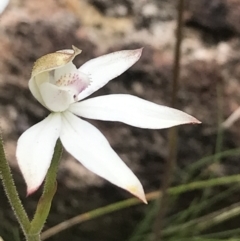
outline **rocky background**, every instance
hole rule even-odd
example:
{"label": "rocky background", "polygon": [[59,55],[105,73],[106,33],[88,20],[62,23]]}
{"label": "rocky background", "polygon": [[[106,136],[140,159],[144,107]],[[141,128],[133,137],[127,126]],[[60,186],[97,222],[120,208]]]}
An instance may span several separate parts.
{"label": "rocky background", "polygon": [[[115,93],[129,93],[160,104],[169,105],[170,100],[177,12],[176,7],[176,0],[54,0],[43,1],[35,0],[13,0],[0,18],[0,119],[4,137],[7,155],[14,170],[14,176],[23,201],[31,215],[41,192],[25,198],[25,185],[16,165],[15,155],[16,141],[22,132],[45,117],[48,113],[32,96],[27,87],[33,63],[38,58],[47,53],[76,46],[84,51],[75,61],[77,66],[96,56],[118,50],[144,47],[143,55],[139,62],[122,75],[97,92],[96,95]],[[181,75],[180,88],[178,94],[178,108],[196,117],[204,123],[200,126],[181,126],[179,136],[178,170],[182,169],[200,158],[214,153],[219,112],[217,94],[217,89],[221,89],[223,121],[239,107],[240,99],[240,0],[187,0],[184,12],[184,39],[182,48]],[[46,229],[64,220],[79,214],[110,203],[129,198],[129,194],[106,182],[88,171],[65,153],[61,165],[58,177],[58,189],[50,216],[46,225]],[[117,152],[136,174],[142,182],[146,192],[158,189],[160,177],[167,154],[167,130],[142,130],[119,123],[109,123],[92,121],[104,134]],[[126,210],[74,227],[51,238],[48,240],[82,240],[115,241],[126,240],[147,207],[141,206]],[[17,225],[1,188],[0,191],[0,235],[6,241],[13,240],[7,227],[11,223],[16,233]],[[208,170],[216,176],[240,173],[240,160],[236,156]],[[240,122],[238,121],[225,131],[223,150],[240,146]]]}

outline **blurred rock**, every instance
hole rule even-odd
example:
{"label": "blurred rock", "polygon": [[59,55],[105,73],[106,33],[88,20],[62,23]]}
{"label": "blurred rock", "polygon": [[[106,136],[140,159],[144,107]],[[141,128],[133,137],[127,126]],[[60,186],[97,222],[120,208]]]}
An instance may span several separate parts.
{"label": "blurred rock", "polygon": [[[14,169],[14,173],[21,196],[27,206],[29,213],[33,213],[40,192],[28,198],[25,197],[25,186],[16,166],[15,153],[16,141],[22,132],[45,117],[48,113],[31,95],[27,86],[32,66],[35,60],[44,54],[76,45],[84,51],[75,61],[77,66],[96,56],[118,50],[144,47],[143,55],[139,62],[121,76],[111,82],[96,94],[122,93],[133,94],[156,103],[169,105],[171,97],[171,87],[176,25],[176,0],[137,0],[121,0],[116,3],[109,0],[51,0],[47,1],[29,0],[13,0],[0,19],[0,104],[1,122],[8,156]],[[198,159],[214,152],[218,121],[217,114],[217,86],[221,86],[223,102],[223,115],[225,119],[239,106],[240,72],[240,62],[239,58],[240,42],[238,37],[239,31],[239,0],[188,0],[186,4],[184,34],[184,39],[182,48],[181,79],[178,95],[178,108],[195,116],[203,122],[202,126],[180,126],[178,165],[181,170]],[[167,131],[144,130],[117,123],[90,121],[102,131],[117,152],[138,176],[142,182],[146,192],[159,188],[159,181],[167,155]],[[46,228],[75,215],[124,198],[131,197],[127,193],[108,183],[88,171],[65,153],[60,169],[58,190]],[[92,222],[88,225],[77,226],[48,240],[83,240],[113,240],[118,241],[126,239],[142,215],[138,208],[123,211],[119,214],[111,215],[101,221]],[[239,128],[240,122],[236,122],[225,138],[224,149],[235,147],[240,144]],[[221,167],[224,174],[240,172],[239,160],[229,158]],[[1,199],[0,213],[2,212],[5,219],[13,223],[14,218],[5,199]],[[5,196],[0,189],[0,197]]]}

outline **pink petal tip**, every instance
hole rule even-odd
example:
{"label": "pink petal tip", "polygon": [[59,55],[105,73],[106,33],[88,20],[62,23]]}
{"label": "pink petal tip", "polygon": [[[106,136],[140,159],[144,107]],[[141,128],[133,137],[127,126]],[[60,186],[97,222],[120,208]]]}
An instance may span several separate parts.
{"label": "pink petal tip", "polygon": [[28,189],[30,188],[27,189],[27,193],[26,197],[28,197],[37,191],[39,187],[34,187],[36,188],[32,188]]}
{"label": "pink petal tip", "polygon": [[194,124],[201,124],[202,122],[197,119],[193,117],[193,119],[191,123]]}
{"label": "pink petal tip", "polygon": [[143,47],[135,50],[133,50],[133,54],[136,55],[137,59],[139,59],[141,57],[143,49]]}

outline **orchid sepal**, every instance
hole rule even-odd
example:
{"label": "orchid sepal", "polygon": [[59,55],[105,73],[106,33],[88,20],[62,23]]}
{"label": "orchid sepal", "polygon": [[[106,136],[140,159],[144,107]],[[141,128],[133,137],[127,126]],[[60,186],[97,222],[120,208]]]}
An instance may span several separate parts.
{"label": "orchid sepal", "polygon": [[62,50],[52,53],[45,55],[38,59],[35,63],[32,70],[31,77],[32,78],[33,78],[37,75],[43,72],[48,71],[55,69],[60,68],[69,63],[73,61],[75,57],[81,53],[83,51],[74,46],[72,46],[72,50]]}

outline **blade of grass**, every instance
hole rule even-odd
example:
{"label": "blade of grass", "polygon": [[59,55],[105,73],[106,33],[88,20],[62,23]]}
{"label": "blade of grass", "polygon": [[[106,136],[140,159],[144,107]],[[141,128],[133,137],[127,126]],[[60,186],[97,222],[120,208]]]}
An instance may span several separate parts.
{"label": "blade of grass", "polygon": [[229,230],[228,230],[220,232],[213,233],[204,235],[201,235],[201,237],[212,238],[228,238],[238,235],[240,235],[240,228],[235,229]]}
{"label": "blade of grass", "polygon": [[158,206],[158,202],[154,201],[156,202],[151,203],[148,208],[145,216],[139,224],[138,224],[133,233],[129,239],[129,241],[137,241],[142,239],[147,232],[148,234],[150,230],[154,219],[157,212]]}
{"label": "blade of grass", "polygon": [[240,215],[240,202],[230,205],[230,206],[206,215],[202,217],[192,220],[186,223],[170,227],[163,230],[163,236],[166,236],[173,235],[181,230],[185,229],[189,229],[189,232],[194,232],[194,236],[195,235],[200,232],[225,221],[237,216]]}
{"label": "blade of grass", "polygon": [[236,185],[226,190],[215,195],[207,200],[203,201],[205,202],[200,202],[195,205],[196,203],[196,201],[194,201],[194,204],[189,206],[189,208],[185,210],[181,211],[174,215],[173,215],[167,219],[167,221],[166,225],[167,225],[179,224],[185,222],[191,218],[192,218],[191,214],[192,212],[196,212],[198,214],[203,211],[228,197],[229,196],[235,192],[233,191],[239,190],[239,185]]}
{"label": "blade of grass", "polygon": [[[165,226],[171,225],[175,225],[186,222],[189,220],[197,217],[197,215],[218,202],[224,199],[230,195],[236,190],[240,187],[236,185],[232,187],[231,188],[219,193],[210,198],[206,200],[201,200],[195,199],[192,203],[187,209],[177,213],[169,218],[166,219],[166,224]],[[150,232],[150,228],[154,219],[157,207],[156,208],[156,203],[153,203],[152,205],[148,207],[145,217],[143,219],[137,227],[130,238],[129,237],[129,241],[135,241],[142,240],[143,236],[145,240],[145,238],[146,234]]]}
{"label": "blade of grass", "polygon": [[185,183],[189,181],[191,179],[193,179],[193,175],[195,171],[202,168],[202,167],[211,163],[213,163],[213,160],[216,160],[233,156],[239,156],[240,154],[240,148],[234,148],[236,149],[232,149],[218,153],[205,157],[202,158],[188,166],[183,172],[182,170],[182,181]]}
{"label": "blade of grass", "polygon": [[[43,232],[41,237],[43,241],[44,240],[62,231],[80,223],[97,218],[104,215],[124,209],[136,205],[141,204],[141,201],[135,198],[130,198],[130,199],[122,201],[112,204],[78,215],[55,226]],[[236,182],[240,182],[240,173],[239,175],[235,175],[208,180],[195,182],[187,184],[185,184],[170,188],[168,191],[169,195],[179,195],[180,193],[184,193],[189,191],[211,187],[215,186],[228,185]],[[157,191],[153,192],[147,194],[146,197],[148,201],[154,200],[160,197],[161,192]]]}

